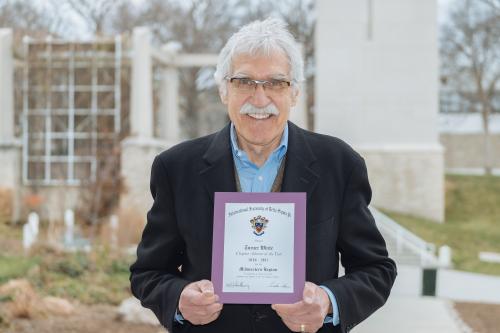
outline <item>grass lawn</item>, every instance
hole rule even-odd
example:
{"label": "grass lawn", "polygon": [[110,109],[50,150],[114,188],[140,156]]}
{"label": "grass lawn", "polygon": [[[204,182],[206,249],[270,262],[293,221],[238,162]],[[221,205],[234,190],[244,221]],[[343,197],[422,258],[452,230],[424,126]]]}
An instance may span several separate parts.
{"label": "grass lawn", "polygon": [[455,269],[496,275],[500,275],[500,264],[486,263],[479,261],[478,256],[481,251],[500,252],[500,177],[490,176],[468,176],[446,175],[446,214],[445,223],[440,224],[411,216],[385,211],[385,213],[402,225],[427,241],[433,243],[438,247],[446,244],[452,248],[453,261]]}

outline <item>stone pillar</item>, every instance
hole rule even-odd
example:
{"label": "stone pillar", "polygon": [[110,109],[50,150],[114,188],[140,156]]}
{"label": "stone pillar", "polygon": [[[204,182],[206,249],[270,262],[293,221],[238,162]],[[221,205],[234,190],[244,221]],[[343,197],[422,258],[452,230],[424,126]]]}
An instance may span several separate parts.
{"label": "stone pillar", "polygon": [[8,215],[3,217],[15,221],[19,220],[19,212],[20,208],[19,201],[19,190],[21,179],[21,142],[14,135],[14,115],[13,98],[14,96],[13,83],[12,29],[0,29],[0,133],[0,191],[1,213]]}
{"label": "stone pillar", "polygon": [[145,27],[138,27],[133,30],[132,70],[131,81],[131,99],[130,122],[131,136],[146,138],[153,138],[153,113],[152,102],[153,98],[152,83],[152,67],[150,37],[149,29]]}
{"label": "stone pillar", "polygon": [[[179,106],[179,76],[178,69],[173,65],[171,66],[165,66],[162,70],[162,83],[160,93],[160,104],[159,121],[160,125],[159,132],[159,137],[170,142],[178,142],[180,138]],[[170,46],[166,45],[161,50],[172,59],[175,59],[176,55],[175,51],[171,50]]]}
{"label": "stone pillar", "polygon": [[0,29],[0,95],[0,142],[4,142],[11,141],[14,137],[14,118],[13,97],[14,97],[13,90],[13,78],[12,35],[12,29]]}
{"label": "stone pillar", "polygon": [[438,140],[437,124],[438,106],[438,72],[437,7],[436,0],[367,0],[363,1],[319,0],[317,4],[316,51],[316,91],[315,130],[339,137],[355,147],[366,160],[373,191],[373,204],[378,207],[428,218],[437,221],[444,221],[444,177],[443,150]]}
{"label": "stone pillar", "polygon": [[150,38],[150,31],[144,27],[134,28],[133,35],[132,79],[131,92],[131,110],[130,121],[131,135],[121,142],[121,174],[125,183],[126,191],[120,197],[120,212],[131,219],[137,219],[143,222],[146,220],[146,214],[153,202],[149,190],[149,180],[152,161],[156,155],[169,146],[166,142],[153,138],[153,110],[152,101],[153,97],[152,82],[152,66]]}
{"label": "stone pillar", "polygon": [[120,215],[125,216],[130,219],[136,219],[145,222],[147,212],[153,203],[149,188],[151,165],[156,155],[169,147],[168,143],[154,139],[145,139],[130,137],[123,140],[121,144],[121,174],[124,180],[126,189],[124,193],[120,196]]}

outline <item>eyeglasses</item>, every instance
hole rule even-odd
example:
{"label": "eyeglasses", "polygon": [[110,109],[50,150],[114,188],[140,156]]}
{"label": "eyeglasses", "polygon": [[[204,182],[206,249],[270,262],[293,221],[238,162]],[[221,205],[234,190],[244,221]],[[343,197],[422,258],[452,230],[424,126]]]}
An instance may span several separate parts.
{"label": "eyeglasses", "polygon": [[271,80],[255,80],[247,78],[241,78],[235,77],[231,78],[227,77],[226,80],[228,80],[233,88],[238,92],[243,93],[254,93],[256,90],[258,85],[262,85],[263,89],[268,92],[279,93],[284,91],[291,86],[291,81],[273,79]]}

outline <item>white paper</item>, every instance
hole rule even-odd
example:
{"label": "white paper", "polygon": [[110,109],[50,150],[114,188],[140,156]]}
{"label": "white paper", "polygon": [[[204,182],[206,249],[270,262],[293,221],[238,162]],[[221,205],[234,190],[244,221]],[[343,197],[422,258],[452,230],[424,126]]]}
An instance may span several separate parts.
{"label": "white paper", "polygon": [[[223,265],[223,280],[222,284],[223,292],[282,293],[293,293],[294,263],[294,203],[225,203],[225,210],[224,254]],[[264,224],[264,228],[259,228],[260,223]],[[252,224],[252,220],[257,223]]]}

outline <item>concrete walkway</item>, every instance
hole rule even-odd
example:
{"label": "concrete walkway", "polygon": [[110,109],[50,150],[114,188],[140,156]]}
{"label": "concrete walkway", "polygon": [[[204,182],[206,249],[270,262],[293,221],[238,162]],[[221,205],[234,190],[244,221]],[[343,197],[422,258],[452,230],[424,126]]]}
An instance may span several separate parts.
{"label": "concrete walkway", "polygon": [[385,306],[380,309],[362,323],[356,327],[350,332],[357,333],[463,333],[468,331],[463,329],[450,302],[446,300],[430,297],[409,297],[397,296],[391,296]]}

